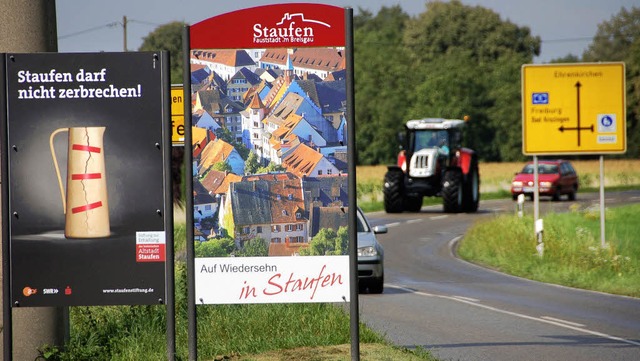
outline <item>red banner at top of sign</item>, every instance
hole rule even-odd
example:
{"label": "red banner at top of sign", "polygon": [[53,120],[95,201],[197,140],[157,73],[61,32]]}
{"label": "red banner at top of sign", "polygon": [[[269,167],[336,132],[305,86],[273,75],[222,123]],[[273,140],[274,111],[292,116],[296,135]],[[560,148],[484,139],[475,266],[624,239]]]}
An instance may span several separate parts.
{"label": "red banner at top of sign", "polygon": [[345,8],[321,4],[291,3],[262,6],[240,10],[212,17],[190,26],[190,49],[279,48],[304,47],[328,47],[345,45]]}

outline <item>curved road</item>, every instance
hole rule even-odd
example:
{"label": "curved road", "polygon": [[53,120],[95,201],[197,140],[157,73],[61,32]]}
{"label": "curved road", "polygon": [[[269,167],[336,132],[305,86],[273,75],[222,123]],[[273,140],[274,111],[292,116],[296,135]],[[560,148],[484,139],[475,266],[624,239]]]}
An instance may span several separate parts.
{"label": "curved road", "polygon": [[[475,214],[444,214],[440,206],[424,207],[420,213],[389,214],[382,212],[368,213],[372,225],[387,224],[389,233],[378,236],[385,249],[385,292],[380,295],[359,295],[361,321],[379,331],[395,344],[410,348],[421,347],[429,350],[441,360],[640,360],[640,299],[610,295],[545,284],[506,275],[470,264],[456,258],[453,253],[455,243],[473,222],[499,212],[514,212],[514,203],[510,200],[481,201],[479,212]],[[598,206],[598,193],[580,193],[576,202],[551,202],[543,198],[540,202],[540,214],[567,209],[571,204],[580,203],[581,207]],[[607,207],[630,202],[640,202],[640,191],[605,193]],[[527,212],[533,212],[532,202],[526,202]]]}

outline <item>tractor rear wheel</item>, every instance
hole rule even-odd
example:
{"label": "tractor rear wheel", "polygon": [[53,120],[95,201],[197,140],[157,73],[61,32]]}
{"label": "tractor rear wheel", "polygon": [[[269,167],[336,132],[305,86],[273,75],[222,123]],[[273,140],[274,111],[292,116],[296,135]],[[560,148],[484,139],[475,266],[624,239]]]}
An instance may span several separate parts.
{"label": "tractor rear wheel", "polygon": [[469,172],[466,176],[464,182],[463,201],[464,205],[464,211],[469,212],[476,212],[478,208],[480,195],[479,188],[480,181],[477,161],[474,159],[470,167]]}

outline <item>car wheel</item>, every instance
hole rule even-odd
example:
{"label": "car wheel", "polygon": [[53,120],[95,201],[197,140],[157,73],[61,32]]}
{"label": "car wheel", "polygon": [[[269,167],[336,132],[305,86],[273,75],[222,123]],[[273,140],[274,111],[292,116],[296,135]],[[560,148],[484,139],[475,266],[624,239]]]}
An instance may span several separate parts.
{"label": "car wheel", "polygon": [[381,277],[374,280],[369,286],[369,292],[373,294],[379,294],[383,293],[383,291],[384,285],[383,287],[384,280],[384,276],[381,276]]}
{"label": "car wheel", "polygon": [[572,191],[568,194],[568,200],[573,201],[577,200],[576,199],[576,191],[577,193],[576,187],[573,187]]}

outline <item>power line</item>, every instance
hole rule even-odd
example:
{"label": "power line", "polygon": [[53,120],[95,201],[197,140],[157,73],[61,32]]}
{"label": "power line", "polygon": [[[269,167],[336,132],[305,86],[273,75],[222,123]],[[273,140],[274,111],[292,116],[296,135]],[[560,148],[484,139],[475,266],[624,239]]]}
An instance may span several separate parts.
{"label": "power line", "polygon": [[119,22],[110,22],[112,23],[105,24],[103,25],[90,28],[76,32],[64,35],[58,37],[58,40],[60,40],[79,35],[99,30],[108,27],[114,27],[120,24]]}
{"label": "power line", "polygon": [[[115,21],[103,25],[89,28],[72,33],[63,35],[58,37],[58,40],[62,40],[68,38],[84,34],[100,30],[106,28],[111,28],[119,26],[125,27],[127,25],[122,21]],[[154,23],[140,20],[130,19],[126,21],[128,23],[137,23],[150,26],[154,26],[156,27],[162,25],[160,24]]]}

